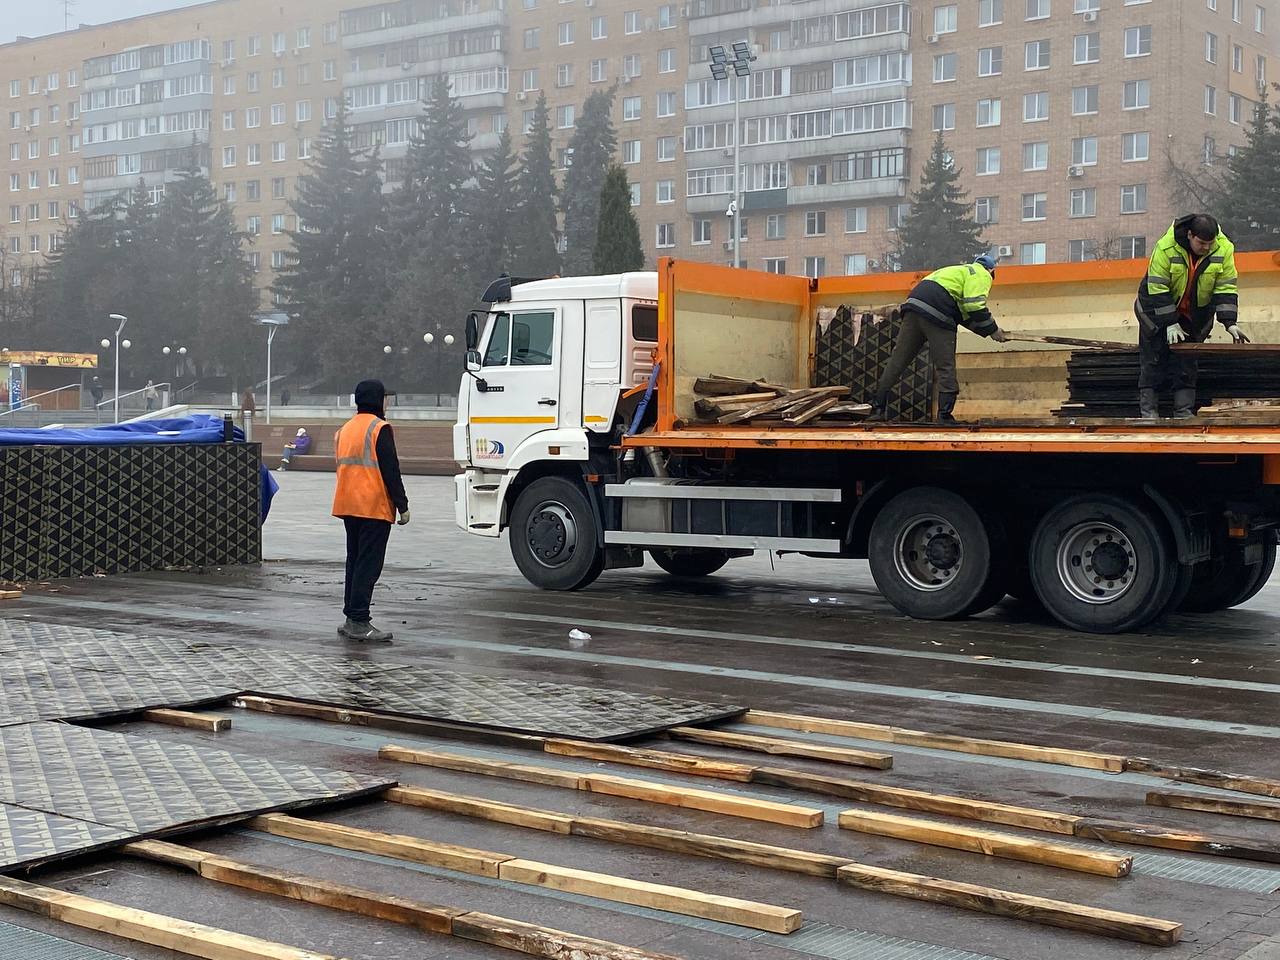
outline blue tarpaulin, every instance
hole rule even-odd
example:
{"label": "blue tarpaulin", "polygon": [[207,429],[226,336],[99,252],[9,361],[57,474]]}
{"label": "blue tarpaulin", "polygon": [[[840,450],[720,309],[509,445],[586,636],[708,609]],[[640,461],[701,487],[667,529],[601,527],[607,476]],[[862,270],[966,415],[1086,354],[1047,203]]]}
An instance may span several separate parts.
{"label": "blue tarpaulin", "polygon": [[[223,419],[214,415],[198,414],[180,418],[159,419],[81,428],[33,429],[0,429],[0,446],[63,445],[129,445],[175,443],[223,443]],[[267,519],[272,499],[280,487],[265,466],[261,468],[262,494],[262,520]],[[232,433],[235,441],[244,441],[243,430],[235,426]]]}

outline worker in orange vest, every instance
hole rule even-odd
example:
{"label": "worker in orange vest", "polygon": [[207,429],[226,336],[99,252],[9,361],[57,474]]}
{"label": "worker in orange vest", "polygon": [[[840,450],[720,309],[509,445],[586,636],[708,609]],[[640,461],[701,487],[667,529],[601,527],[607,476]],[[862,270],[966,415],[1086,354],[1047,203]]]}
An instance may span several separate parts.
{"label": "worker in orange vest", "polygon": [[364,380],[355,387],[357,414],[338,431],[335,438],[337,482],[332,513],[343,520],[346,529],[347,549],[344,607],[345,623],[337,630],[340,638],[368,642],[391,642],[392,634],[372,626],[370,608],[373,591],[383,569],[386,548],[393,520],[402,525],[409,523],[410,515],[391,427],[385,420],[386,389],[380,381]]}

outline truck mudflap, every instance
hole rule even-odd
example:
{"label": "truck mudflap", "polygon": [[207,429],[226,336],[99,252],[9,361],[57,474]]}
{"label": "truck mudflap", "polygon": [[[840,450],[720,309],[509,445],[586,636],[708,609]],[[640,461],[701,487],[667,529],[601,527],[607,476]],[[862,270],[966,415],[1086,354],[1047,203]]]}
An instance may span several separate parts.
{"label": "truck mudflap", "polygon": [[469,533],[496,538],[500,536],[504,493],[508,476],[505,472],[486,471],[469,466],[463,473],[455,476],[455,522],[460,528]]}

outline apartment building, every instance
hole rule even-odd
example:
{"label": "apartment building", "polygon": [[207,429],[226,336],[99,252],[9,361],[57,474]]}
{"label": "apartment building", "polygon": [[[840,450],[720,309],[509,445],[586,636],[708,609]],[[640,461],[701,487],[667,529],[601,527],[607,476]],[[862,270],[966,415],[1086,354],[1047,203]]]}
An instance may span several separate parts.
{"label": "apartment building", "polygon": [[[614,85],[620,161],[629,174],[646,254],[730,262],[735,145],[742,165],[741,263],[755,268],[810,276],[891,269],[896,230],[936,131],[941,131],[991,245],[1009,263],[1144,255],[1174,215],[1168,164],[1220,164],[1240,142],[1262,83],[1280,79],[1277,0],[972,0],[925,4],[876,0],[404,0],[367,4],[344,0],[214,0],[197,6],[0,46],[1,243],[26,264],[56,248],[61,230],[84,209],[143,180],[157,200],[192,143],[253,242],[250,253],[264,291],[284,261],[293,220],[287,205],[321,127],[346,97],[359,144],[381,148],[390,190],[398,179],[421,101],[437,76],[448,75],[480,157],[509,123],[519,145],[539,92],[548,97],[557,163],[571,164],[568,146],[583,102],[592,90]],[[711,49],[739,42],[754,56],[747,78],[716,80]]]}

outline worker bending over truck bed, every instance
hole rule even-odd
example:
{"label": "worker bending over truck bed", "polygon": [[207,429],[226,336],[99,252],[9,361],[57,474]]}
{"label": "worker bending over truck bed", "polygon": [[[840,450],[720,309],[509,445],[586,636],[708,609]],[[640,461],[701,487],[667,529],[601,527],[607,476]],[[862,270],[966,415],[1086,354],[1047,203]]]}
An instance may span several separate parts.
{"label": "worker bending over truck bed", "polygon": [[1177,219],[1156,244],[1138,291],[1135,312],[1139,325],[1140,368],[1139,387],[1140,416],[1145,419],[1158,419],[1158,391],[1167,386],[1173,390],[1173,418],[1186,420],[1195,414],[1197,363],[1195,357],[1172,352],[1172,345],[1186,341],[1203,343],[1211,333],[1215,315],[1237,345],[1250,342],[1237,323],[1238,309],[1237,273],[1233,245],[1211,215],[1194,213]]}
{"label": "worker bending over truck bed", "polygon": [[915,285],[901,308],[901,326],[892,354],[875,391],[871,420],[886,420],[889,393],[924,345],[928,344],[939,387],[938,419],[945,423],[955,423],[953,413],[959,390],[956,368],[956,343],[958,326],[964,325],[975,333],[1003,343],[1006,338],[987,307],[987,297],[993,281],[997,261],[990,254],[981,254],[972,263],[944,267],[933,272]]}

